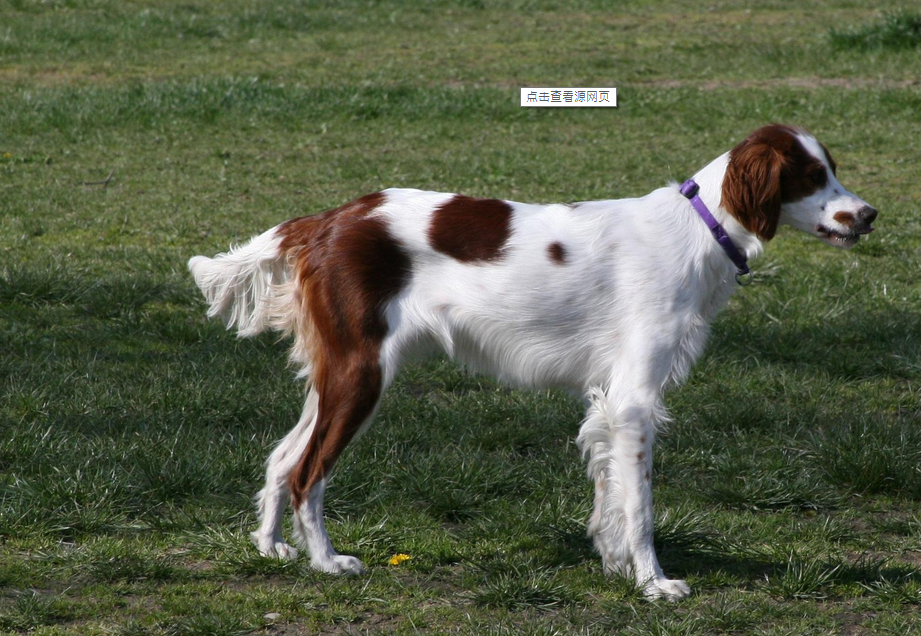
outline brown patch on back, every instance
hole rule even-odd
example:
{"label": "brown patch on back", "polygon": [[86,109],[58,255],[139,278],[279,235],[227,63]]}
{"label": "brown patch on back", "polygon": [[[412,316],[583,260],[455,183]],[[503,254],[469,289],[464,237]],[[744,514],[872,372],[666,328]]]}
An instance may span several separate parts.
{"label": "brown patch on back", "polygon": [[290,254],[306,247],[313,242],[320,227],[328,225],[332,219],[340,217],[364,217],[384,202],[385,197],[382,192],[375,192],[361,197],[334,209],[315,215],[306,216],[292,219],[280,225],[277,232],[283,236],[281,246],[282,250]]}
{"label": "brown patch on back", "polygon": [[549,255],[550,260],[559,265],[564,265],[566,262],[567,253],[565,248],[560,242],[554,242],[548,246],[547,250]]}
{"label": "brown patch on back", "polygon": [[406,283],[410,275],[410,257],[390,234],[384,220],[369,215],[386,197],[376,192],[319,215],[292,220],[279,227],[283,249],[293,261],[297,299],[301,306],[296,337],[310,354],[312,390],[318,391],[319,403],[317,421],[305,452],[289,478],[294,505],[298,507],[310,489],[328,474],[339,455],[361,426],[373,413],[382,391],[382,371],[379,364],[380,346],[388,327],[383,312],[385,305]]}
{"label": "brown patch on back", "polygon": [[505,245],[510,235],[510,220],[512,209],[507,202],[495,199],[474,198],[458,194],[434,211],[428,233],[429,244],[437,251],[463,262],[493,261],[503,257]]}
{"label": "brown patch on back", "polygon": [[796,201],[811,195],[827,183],[827,171],[823,162],[807,152],[795,135],[804,131],[788,126],[773,124],[757,129],[730,152],[729,164],[722,186],[722,204],[744,227],[766,241],[774,236],[779,221],[781,204]]}

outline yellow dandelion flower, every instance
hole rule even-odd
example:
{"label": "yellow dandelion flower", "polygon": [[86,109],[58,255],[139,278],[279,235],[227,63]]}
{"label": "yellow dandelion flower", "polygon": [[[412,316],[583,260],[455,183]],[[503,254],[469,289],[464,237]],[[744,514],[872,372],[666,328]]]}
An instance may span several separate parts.
{"label": "yellow dandelion flower", "polygon": [[397,566],[401,564],[406,561],[410,560],[412,557],[406,554],[400,553],[401,554],[396,554],[392,556],[389,560],[389,564],[393,566]]}

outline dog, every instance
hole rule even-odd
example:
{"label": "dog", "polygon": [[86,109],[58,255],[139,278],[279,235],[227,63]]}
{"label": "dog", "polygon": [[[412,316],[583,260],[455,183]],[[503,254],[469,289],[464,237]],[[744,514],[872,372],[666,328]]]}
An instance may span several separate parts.
{"label": "dog", "polygon": [[760,128],[699,171],[685,185],[670,184],[639,198],[540,205],[408,189],[390,189],[370,194],[323,213],[290,220],[215,258],[193,257],[188,266],[209,305],[208,317],[220,317],[243,338],[273,328],[293,337],[292,358],[308,388],[300,420],[268,457],[265,486],[257,497],[260,526],[251,536],[262,555],[292,560],[298,553],[281,535],[282,519],[289,498],[293,506],[295,540],[309,551],[311,567],[329,573],[362,574],[361,561],[335,552],[323,522],[323,498],[332,468],[346,445],[369,424],[402,362],[440,350],[470,368],[521,387],[561,387],[585,397],[588,409],[576,440],[595,486],[594,509],[587,527],[607,573],[632,576],[648,598],[679,599],[690,593],[687,583],[665,577],[653,547],[652,450],[658,427],[668,419],[662,392],[682,382],[705,347],[710,322],[738,286],[752,278],[746,261],[758,255],[780,225],[789,225],[835,247],[850,248],[871,231],[878,211],[840,185],[835,162],[826,148],[802,128],[773,124]]}

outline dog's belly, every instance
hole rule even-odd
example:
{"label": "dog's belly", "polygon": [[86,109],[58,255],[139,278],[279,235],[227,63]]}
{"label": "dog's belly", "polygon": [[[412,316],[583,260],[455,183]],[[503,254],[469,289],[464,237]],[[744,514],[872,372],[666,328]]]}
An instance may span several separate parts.
{"label": "dog's belly", "polygon": [[558,387],[581,392],[602,381],[610,372],[610,361],[617,353],[619,325],[606,294],[580,287],[554,284],[537,285],[541,272],[531,272],[517,280],[501,275],[492,276],[487,267],[475,271],[431,272],[417,279],[394,302],[387,313],[393,332],[385,349],[422,351],[441,350],[465,366],[517,386],[540,388]]}

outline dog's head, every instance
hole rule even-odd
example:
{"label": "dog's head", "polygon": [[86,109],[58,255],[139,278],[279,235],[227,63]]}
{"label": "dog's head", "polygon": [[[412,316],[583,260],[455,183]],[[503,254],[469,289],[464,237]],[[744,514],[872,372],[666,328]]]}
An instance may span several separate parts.
{"label": "dog's head", "polygon": [[722,206],[746,228],[764,240],[772,239],[779,224],[786,224],[812,235],[835,247],[849,248],[857,243],[860,236],[873,230],[872,223],[878,211],[843,187],[836,177],[837,165],[824,146],[803,129],[773,123],[756,130],[730,152],[728,166],[722,187]]}

